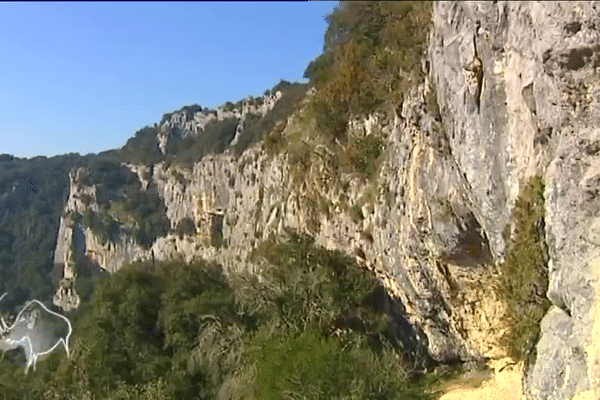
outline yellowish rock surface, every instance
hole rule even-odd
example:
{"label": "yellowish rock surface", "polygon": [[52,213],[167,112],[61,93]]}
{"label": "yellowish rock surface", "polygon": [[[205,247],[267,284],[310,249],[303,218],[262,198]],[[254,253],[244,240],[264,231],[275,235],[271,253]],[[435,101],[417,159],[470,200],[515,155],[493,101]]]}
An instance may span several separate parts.
{"label": "yellowish rock surface", "polygon": [[[522,372],[522,363],[513,365],[509,364],[507,359],[497,361],[490,366],[496,371],[491,379],[486,380],[476,387],[473,387],[476,381],[462,377],[457,381],[453,382],[445,389],[446,393],[439,400],[520,400],[523,398],[521,388]],[[500,367],[504,364],[504,368]]]}

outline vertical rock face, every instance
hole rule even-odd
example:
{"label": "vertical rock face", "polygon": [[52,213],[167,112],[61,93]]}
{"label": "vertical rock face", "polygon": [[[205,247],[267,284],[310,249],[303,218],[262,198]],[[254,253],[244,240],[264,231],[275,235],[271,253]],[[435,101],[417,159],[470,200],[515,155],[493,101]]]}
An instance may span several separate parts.
{"label": "vertical rock face", "polygon": [[525,390],[536,399],[568,399],[585,390],[593,398],[598,398],[598,351],[595,319],[598,281],[597,268],[600,242],[593,241],[598,216],[597,179],[599,121],[600,5],[596,2],[469,2],[465,3],[436,3],[434,15],[435,26],[430,55],[443,119],[454,158],[472,190],[474,212],[488,236],[494,258],[499,261],[503,257],[502,228],[508,222],[510,207],[526,177],[541,173],[546,184],[546,237],[549,253],[549,297],[554,305],[542,322],[542,335],[537,348],[537,362],[527,373]]}
{"label": "vertical rock face", "polygon": [[[542,334],[537,347],[537,361],[525,371],[524,390],[535,399],[569,399],[580,393],[598,399],[600,347],[600,228],[598,191],[600,172],[600,5],[596,2],[561,3],[547,2],[434,2],[432,42],[423,63],[427,78],[407,95],[400,114],[388,119],[376,114],[351,124],[351,135],[381,134],[386,144],[386,157],[377,179],[368,183],[350,175],[331,181],[325,157],[314,157],[308,171],[299,178],[285,153],[270,157],[258,147],[248,149],[238,158],[228,155],[206,156],[189,170],[158,164],[149,169],[133,167],[142,181],[143,190],[154,187],[164,201],[173,231],[183,219],[193,221],[193,231],[180,234],[173,232],[157,240],[146,250],[126,236],[105,245],[84,226],[85,253],[108,271],[116,271],[123,263],[137,259],[204,258],[219,261],[229,272],[251,269],[245,257],[262,240],[283,235],[287,227],[312,233],[319,244],[354,254],[363,266],[374,270],[386,287],[402,303],[402,313],[433,359],[443,361],[504,358],[506,351],[497,344],[507,328],[504,321],[506,303],[492,290],[507,251],[502,233],[510,222],[515,200],[531,176],[541,175],[545,184],[546,214],[545,235],[548,248],[550,286],[547,294],[553,305],[542,323]],[[82,187],[74,171],[65,214],[95,209],[95,187]],[[67,234],[59,237],[56,255],[65,254],[70,240]],[[309,128],[291,119],[283,135]],[[86,205],[79,200],[84,194],[93,200]]]}

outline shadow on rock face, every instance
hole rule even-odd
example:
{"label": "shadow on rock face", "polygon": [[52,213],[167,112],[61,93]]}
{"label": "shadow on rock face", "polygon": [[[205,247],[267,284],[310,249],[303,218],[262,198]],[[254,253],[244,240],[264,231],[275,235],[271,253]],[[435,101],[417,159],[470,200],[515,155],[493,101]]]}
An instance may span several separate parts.
{"label": "shadow on rock face", "polygon": [[458,234],[453,238],[449,251],[442,256],[443,261],[447,261],[459,266],[470,267],[474,267],[490,263],[493,261],[489,246],[488,240],[485,236],[481,227],[471,212],[461,219],[458,229]]}
{"label": "shadow on rock face", "polygon": [[371,333],[371,343],[376,348],[380,346],[383,339],[391,344],[395,349],[400,351],[404,356],[417,370],[421,369],[425,370],[433,366],[435,363],[428,351],[428,344],[426,335],[420,329],[409,322],[405,315],[405,308],[400,299],[397,299],[390,296],[383,286],[378,286],[373,292],[366,302],[375,314],[382,313],[388,316],[387,322],[378,331]]}

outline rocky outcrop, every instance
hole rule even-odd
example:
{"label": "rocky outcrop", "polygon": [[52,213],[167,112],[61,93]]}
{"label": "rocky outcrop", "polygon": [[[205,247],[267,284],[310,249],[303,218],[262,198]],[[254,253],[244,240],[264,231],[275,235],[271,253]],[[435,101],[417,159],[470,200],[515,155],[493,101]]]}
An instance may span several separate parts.
{"label": "rocky outcrop", "polygon": [[[438,3],[435,7],[431,62],[443,119],[453,156],[472,191],[474,212],[490,240],[490,248],[495,259],[500,260],[503,255],[502,228],[508,221],[511,204],[528,176],[541,173],[546,184],[546,237],[549,253],[549,298],[554,304],[542,323],[542,335],[537,348],[537,362],[527,372],[525,389],[529,396],[539,399],[569,399],[581,392],[590,390],[594,399],[600,395],[597,376],[594,330],[597,279],[595,265],[600,247],[592,240],[598,208],[595,187],[600,96],[598,74],[600,63],[600,35],[599,4],[595,2],[508,2],[470,3]],[[475,58],[480,59],[483,80],[472,79]]]}
{"label": "rocky outcrop", "polygon": [[[191,115],[184,111],[171,113],[168,119],[161,124],[160,132],[157,136],[159,147],[162,153],[165,154],[167,144],[174,135],[180,138],[185,138],[189,136],[196,136],[202,133],[208,123],[233,118],[240,120],[240,124],[238,128],[238,134],[243,128],[243,122],[248,114],[254,114],[263,116],[274,107],[277,102],[282,96],[282,91],[277,91],[271,94],[252,101],[244,100],[238,108],[234,108],[221,106],[214,110],[205,109],[197,112]],[[233,144],[237,141],[237,134]]]}
{"label": "rocky outcrop", "polygon": [[77,245],[81,243],[81,236],[77,234],[77,228],[71,219],[69,213],[61,218],[57,238],[57,244],[54,256],[54,262],[55,266],[62,267],[63,274],[59,282],[59,287],[53,297],[53,304],[65,311],[71,311],[77,309],[80,304],[80,298],[76,291],[74,286],[76,277],[75,265],[74,261],[75,253],[84,253],[83,249],[77,250]]}
{"label": "rocky outcrop", "polygon": [[[542,334],[537,347],[537,361],[524,371],[524,394],[537,399],[569,399],[575,396],[600,396],[598,361],[600,357],[600,311],[599,294],[600,236],[598,189],[600,170],[600,18],[598,2],[559,3],[541,2],[435,2],[430,48],[423,62],[426,80],[408,93],[400,113],[387,118],[377,114],[350,124],[352,135],[380,134],[386,142],[386,156],[377,179],[366,183],[354,175],[331,176],[326,149],[316,149],[308,169],[300,176],[286,153],[270,157],[257,146],[246,150],[238,159],[228,154],[208,156],[189,169],[157,163],[152,169],[130,166],[140,177],[144,191],[151,187],[162,197],[173,230],[186,218],[194,222],[194,233],[170,233],[145,250],[125,236],[115,243],[104,244],[84,227],[86,253],[105,269],[115,272],[123,263],[137,259],[204,258],[219,261],[229,272],[253,269],[245,257],[264,239],[284,235],[287,228],[313,233],[318,244],[354,254],[363,266],[373,270],[401,305],[404,316],[433,359],[441,361],[492,359],[499,371],[508,365],[499,340],[509,327],[505,324],[506,304],[493,289],[506,254],[505,229],[510,226],[514,202],[531,177],[540,175],[545,183],[546,221],[543,227],[548,253],[551,308],[542,323]],[[82,193],[94,197],[94,187],[79,187],[75,171],[65,214],[97,206],[81,202]],[[207,122],[195,114],[194,122],[173,117],[164,125],[192,131]],[[284,135],[310,128],[294,117],[287,122]],[[56,254],[63,254],[69,243],[59,241]]]}

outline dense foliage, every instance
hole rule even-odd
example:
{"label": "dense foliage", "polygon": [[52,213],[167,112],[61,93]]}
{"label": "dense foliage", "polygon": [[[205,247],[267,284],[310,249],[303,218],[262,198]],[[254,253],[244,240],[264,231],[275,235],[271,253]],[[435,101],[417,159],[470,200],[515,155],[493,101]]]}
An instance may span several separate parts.
{"label": "dense foliage", "polygon": [[164,160],[164,157],[158,146],[158,141],[157,136],[160,130],[161,129],[155,126],[153,127],[147,126],[142,129],[137,131],[134,137],[130,138],[122,148],[118,152],[118,159],[130,163],[150,165]]}
{"label": "dense foliage", "polygon": [[393,107],[399,106],[407,90],[421,78],[420,62],[426,43],[431,23],[431,2],[342,2],[327,18],[328,26],[324,40],[323,54],[309,64],[304,74],[318,90],[313,103],[313,107],[320,128],[335,137],[343,137],[345,124],[351,116],[364,115],[376,110],[387,103]]}
{"label": "dense foliage", "polygon": [[68,192],[68,175],[71,169],[78,164],[81,157],[77,154],[52,157],[37,157],[29,159],[23,159],[4,154],[0,156],[0,294],[9,289],[21,288],[37,298],[49,299],[53,291],[53,255],[56,242],[56,236],[63,204]]}
{"label": "dense foliage", "polygon": [[251,275],[238,275],[228,282],[217,265],[200,261],[189,264],[180,261],[130,264],[98,285],[91,302],[74,322],[71,359],[62,352],[55,352],[33,372],[25,377],[15,357],[3,361],[0,383],[18,398],[32,397],[48,399],[116,398],[137,399],[269,399],[292,398],[332,399],[429,399],[434,397],[421,383],[412,379],[405,355],[386,338],[385,327],[389,322],[386,312],[374,308],[372,295],[379,290],[376,280],[366,271],[360,270],[347,256],[315,246],[310,238],[293,234],[285,243],[266,242],[252,255],[256,262],[262,260],[264,276],[260,281]]}
{"label": "dense foliage", "polygon": [[196,225],[194,221],[190,218],[189,217],[185,217],[177,223],[175,231],[180,237],[192,235],[196,233]]}

